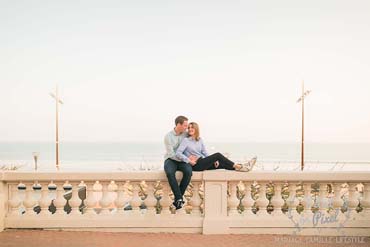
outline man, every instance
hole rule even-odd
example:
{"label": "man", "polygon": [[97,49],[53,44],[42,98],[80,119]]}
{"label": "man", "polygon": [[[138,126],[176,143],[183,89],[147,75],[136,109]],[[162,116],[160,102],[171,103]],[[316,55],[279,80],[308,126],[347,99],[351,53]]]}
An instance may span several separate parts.
{"label": "man", "polygon": [[[184,204],[183,196],[185,192],[187,187],[190,182],[192,174],[192,168],[190,164],[183,162],[176,157],[176,151],[179,146],[181,142],[187,134],[188,120],[185,116],[178,116],[175,120],[175,126],[173,130],[166,134],[164,140],[166,151],[165,157],[164,168],[170,186],[175,198],[174,199],[173,205],[176,209],[180,209]],[[180,185],[178,185],[175,174],[176,174],[176,171],[182,171],[183,175]],[[190,158],[196,160],[196,157],[192,157]]]}

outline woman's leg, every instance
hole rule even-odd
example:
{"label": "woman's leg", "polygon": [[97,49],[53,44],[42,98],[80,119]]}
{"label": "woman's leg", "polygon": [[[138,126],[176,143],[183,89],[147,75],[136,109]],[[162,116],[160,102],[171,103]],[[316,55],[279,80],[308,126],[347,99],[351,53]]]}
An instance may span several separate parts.
{"label": "woman's leg", "polygon": [[218,160],[220,165],[219,166],[218,168],[230,170],[235,170],[235,163],[227,158],[223,155],[220,153],[216,153],[214,154]]}
{"label": "woman's leg", "polygon": [[[193,166],[193,170],[198,171],[208,170],[213,169],[220,169],[235,170],[234,166],[234,162],[231,161],[225,157],[220,153],[216,153],[204,158],[199,158],[196,164],[196,165]],[[214,166],[214,164],[217,160],[220,164],[217,168]]]}

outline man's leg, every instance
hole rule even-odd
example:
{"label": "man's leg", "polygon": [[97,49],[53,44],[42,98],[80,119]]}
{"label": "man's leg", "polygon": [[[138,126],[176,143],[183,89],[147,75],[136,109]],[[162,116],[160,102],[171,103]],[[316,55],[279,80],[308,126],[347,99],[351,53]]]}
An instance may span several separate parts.
{"label": "man's leg", "polygon": [[183,198],[181,193],[180,188],[177,182],[176,177],[175,175],[178,168],[178,162],[175,161],[170,159],[168,159],[165,161],[164,168],[165,172],[170,186],[175,198],[175,202],[176,201]]}
{"label": "man's leg", "polygon": [[183,175],[183,177],[180,183],[180,191],[182,196],[183,196],[189,183],[190,183],[192,175],[192,167],[191,165],[187,163],[182,162],[178,164],[178,170],[182,171]]}

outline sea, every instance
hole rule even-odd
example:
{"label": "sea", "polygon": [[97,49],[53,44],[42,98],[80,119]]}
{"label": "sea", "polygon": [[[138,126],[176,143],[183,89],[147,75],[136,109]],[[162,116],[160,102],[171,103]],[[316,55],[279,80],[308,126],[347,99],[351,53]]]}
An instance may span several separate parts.
{"label": "sea", "polygon": [[[163,170],[164,143],[158,142],[87,142],[60,142],[59,146],[60,164],[61,171],[137,171]],[[221,152],[230,159],[236,162],[245,162],[254,156],[259,157],[254,170],[279,171],[300,171],[301,157],[301,143],[206,143],[209,153]],[[370,143],[305,143],[305,171],[370,171]],[[0,167],[17,167],[17,170],[26,171],[36,170],[35,156],[37,156],[37,171],[55,171],[55,143],[41,142],[0,142]]]}

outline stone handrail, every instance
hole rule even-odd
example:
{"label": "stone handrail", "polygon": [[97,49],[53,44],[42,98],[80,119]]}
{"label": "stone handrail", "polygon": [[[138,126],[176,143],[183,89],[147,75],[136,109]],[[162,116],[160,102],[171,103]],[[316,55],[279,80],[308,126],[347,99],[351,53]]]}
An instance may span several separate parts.
{"label": "stone handrail", "polygon": [[[270,233],[278,234],[366,236],[370,235],[370,172],[278,172],[256,171],[246,173],[221,170],[193,172],[192,181],[185,195],[186,203],[185,208],[177,211],[171,207],[172,195],[164,171],[142,172],[35,172],[7,171],[0,173],[0,230],[14,228],[70,229],[79,230],[103,230],[140,232],[188,232],[210,234],[245,233],[263,234]],[[181,179],[181,172],[176,176]]]}

